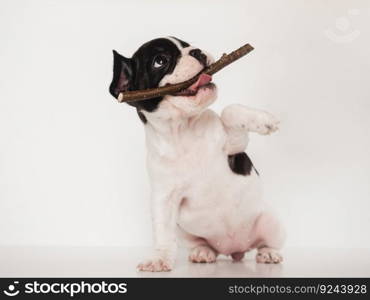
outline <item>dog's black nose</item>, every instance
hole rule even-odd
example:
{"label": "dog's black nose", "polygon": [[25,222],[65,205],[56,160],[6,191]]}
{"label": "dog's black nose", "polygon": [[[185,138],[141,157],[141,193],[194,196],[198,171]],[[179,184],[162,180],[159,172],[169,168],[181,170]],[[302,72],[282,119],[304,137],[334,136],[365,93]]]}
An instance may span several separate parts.
{"label": "dog's black nose", "polygon": [[190,51],[189,50],[189,55],[190,55],[197,59],[203,66],[207,66],[207,56],[203,53],[202,53],[200,49],[194,49]]}

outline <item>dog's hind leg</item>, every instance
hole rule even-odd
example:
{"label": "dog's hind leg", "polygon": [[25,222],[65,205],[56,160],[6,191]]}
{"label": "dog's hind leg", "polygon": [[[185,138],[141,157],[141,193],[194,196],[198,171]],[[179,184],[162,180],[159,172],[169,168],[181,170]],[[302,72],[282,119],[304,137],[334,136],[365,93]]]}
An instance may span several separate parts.
{"label": "dog's hind leg", "polygon": [[280,263],[283,259],[279,251],[283,244],[285,239],[285,232],[279,221],[276,217],[269,213],[262,213],[256,220],[253,230],[251,234],[253,239],[253,243],[252,248],[257,248],[256,262],[260,263]]}
{"label": "dog's hind leg", "polygon": [[189,260],[194,263],[214,263],[216,260],[218,254],[217,251],[210,246],[205,239],[190,234],[186,232],[178,226],[178,230],[177,231],[178,235],[184,243],[185,243],[186,247],[190,249]]}

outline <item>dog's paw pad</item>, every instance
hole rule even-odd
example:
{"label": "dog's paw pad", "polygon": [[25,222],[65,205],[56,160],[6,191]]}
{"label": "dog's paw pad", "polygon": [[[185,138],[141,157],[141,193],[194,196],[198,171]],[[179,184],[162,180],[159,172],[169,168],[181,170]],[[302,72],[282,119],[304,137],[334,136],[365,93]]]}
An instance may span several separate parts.
{"label": "dog's paw pad", "polygon": [[137,269],[140,271],[159,272],[164,272],[171,271],[172,269],[172,264],[169,260],[162,258],[152,258],[154,259],[149,259],[143,262],[138,264]]}
{"label": "dog's paw pad", "polygon": [[207,246],[198,246],[191,250],[191,252],[189,256],[189,260],[194,263],[212,263],[216,261],[217,254],[216,253],[214,250]]}
{"label": "dog's paw pad", "polygon": [[257,252],[256,259],[257,263],[267,263],[265,264],[275,263],[275,264],[279,263],[283,261],[283,258],[279,252],[274,249],[265,247],[267,248],[264,248],[258,249],[258,254]]}

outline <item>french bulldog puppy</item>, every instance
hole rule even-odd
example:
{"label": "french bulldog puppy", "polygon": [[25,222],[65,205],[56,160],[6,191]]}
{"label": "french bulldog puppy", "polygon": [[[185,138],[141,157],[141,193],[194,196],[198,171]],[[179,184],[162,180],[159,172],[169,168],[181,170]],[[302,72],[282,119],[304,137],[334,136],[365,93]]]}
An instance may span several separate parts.
{"label": "french bulldog puppy", "polygon": [[[220,116],[208,108],[216,99],[217,90],[211,76],[202,74],[194,84],[185,90],[173,95],[127,103],[135,108],[145,130],[147,150],[147,164],[151,185],[151,205],[155,250],[153,256],[137,265],[140,271],[170,271],[174,265],[179,238],[188,244],[190,261],[196,263],[214,263],[218,254],[229,255],[236,261],[242,260],[245,252],[257,249],[256,259],[258,263],[278,263],[283,260],[278,250],[282,247],[285,235],[281,225],[275,216],[267,211],[261,197],[260,175],[245,152],[248,142],[248,132],[254,132],[264,136],[278,130],[278,120],[272,115],[264,111],[249,108],[239,104],[228,105],[222,112]],[[169,37],[151,40],[140,47],[131,58],[127,58],[114,51],[113,79],[110,86],[110,93],[118,100],[125,91],[148,89],[181,82],[193,77],[214,61],[211,55],[177,38]]]}

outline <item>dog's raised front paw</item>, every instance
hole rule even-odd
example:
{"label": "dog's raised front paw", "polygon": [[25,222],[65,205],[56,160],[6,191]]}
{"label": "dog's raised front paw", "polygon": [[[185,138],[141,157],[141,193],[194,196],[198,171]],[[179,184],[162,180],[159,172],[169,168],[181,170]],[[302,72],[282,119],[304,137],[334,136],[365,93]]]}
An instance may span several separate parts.
{"label": "dog's raised front paw", "polygon": [[171,260],[159,257],[155,258],[154,258],[146,260],[138,264],[137,269],[140,271],[159,272],[164,272],[171,271],[173,266],[173,262]]}
{"label": "dog's raised front paw", "polygon": [[278,130],[279,128],[280,121],[273,115],[267,112],[261,111],[258,115],[256,119],[256,123],[253,126],[256,132],[263,135],[267,135],[272,133]]}
{"label": "dog's raised front paw", "polygon": [[212,263],[216,261],[217,254],[216,253],[214,250],[207,246],[199,246],[194,248],[193,248],[189,256],[189,260],[194,263]]}
{"label": "dog's raised front paw", "polygon": [[264,248],[260,248],[257,253],[256,258],[257,263],[268,263],[266,264],[273,263],[279,263],[283,261],[283,258],[280,253],[276,250],[271,248],[265,247]]}

